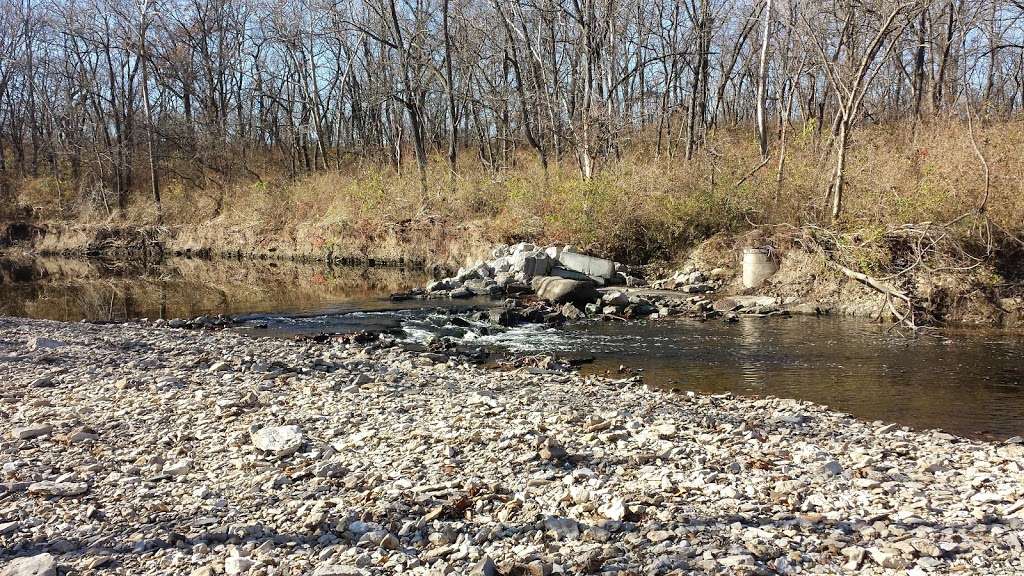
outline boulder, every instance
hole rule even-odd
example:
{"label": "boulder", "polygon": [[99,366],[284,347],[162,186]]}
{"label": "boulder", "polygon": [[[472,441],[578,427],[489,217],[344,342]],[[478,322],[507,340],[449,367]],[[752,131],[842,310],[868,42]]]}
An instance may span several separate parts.
{"label": "boulder", "polygon": [[529,285],[519,282],[513,282],[515,281],[507,283],[504,287],[506,293],[513,296],[518,295],[525,294],[531,292],[532,290]]}
{"label": "boulder", "polygon": [[496,275],[500,273],[508,272],[511,268],[510,258],[506,256],[498,258],[490,263]]}
{"label": "boulder", "polygon": [[567,302],[560,309],[561,314],[568,320],[580,320],[586,317],[585,313],[575,306],[574,304]]}
{"label": "boulder", "polygon": [[473,295],[488,295],[493,293],[492,287],[497,288],[497,283],[490,279],[476,279],[465,282],[464,289],[471,291]]}
{"label": "boulder", "polygon": [[547,301],[558,304],[569,302],[576,304],[586,304],[598,300],[600,295],[592,282],[553,277],[541,277],[533,279],[532,286],[538,297]]}
{"label": "boulder", "polygon": [[521,242],[514,245],[509,248],[509,252],[513,255],[516,255],[528,252],[534,252],[537,250],[536,246],[530,243]]}
{"label": "boulder", "polygon": [[493,271],[488,264],[482,262],[468,268],[461,268],[458,272],[454,279],[456,283],[461,284],[470,280],[483,279],[493,277]]}
{"label": "boulder", "polygon": [[620,291],[614,291],[603,294],[602,301],[606,304],[612,306],[624,307],[630,305],[630,299],[628,295]]}
{"label": "boulder", "polygon": [[446,278],[440,280],[434,281],[427,284],[426,289],[429,292],[435,292],[451,290],[455,287],[455,282],[450,278]]}
{"label": "boulder", "polygon": [[577,271],[557,266],[550,268],[549,276],[552,276],[582,281],[589,281],[602,286],[605,284],[606,279],[599,277],[592,277]]}

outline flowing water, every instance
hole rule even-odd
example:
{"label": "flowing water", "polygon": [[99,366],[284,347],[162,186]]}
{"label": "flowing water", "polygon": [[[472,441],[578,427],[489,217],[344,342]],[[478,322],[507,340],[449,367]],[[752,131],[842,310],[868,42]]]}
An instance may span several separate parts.
{"label": "flowing water", "polygon": [[117,321],[136,318],[186,318],[216,314],[230,315],[241,321],[239,330],[253,335],[275,337],[333,332],[403,328],[411,341],[441,334],[495,352],[552,353],[593,359],[582,371],[620,377],[620,366],[642,371],[646,383],[685,390],[788,397],[814,401],[862,418],[944,430],[973,437],[1003,438],[1024,434],[1024,336],[995,330],[958,330],[912,340],[891,333],[884,326],[849,318],[746,318],[735,324],[674,319],[650,322],[588,322],[557,329],[533,326],[503,330],[466,320],[469,309],[490,303],[434,301],[391,302],[388,294],[422,284],[429,278],[423,273],[389,269],[334,268],[286,263],[172,260],[157,266],[139,267],[60,259],[0,260],[0,315],[66,320]]}

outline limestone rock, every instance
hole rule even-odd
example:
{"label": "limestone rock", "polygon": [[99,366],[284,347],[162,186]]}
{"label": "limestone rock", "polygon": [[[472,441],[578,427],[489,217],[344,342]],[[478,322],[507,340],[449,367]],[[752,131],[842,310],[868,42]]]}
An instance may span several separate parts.
{"label": "limestone rock", "polygon": [[615,498],[610,501],[599,508],[599,512],[605,517],[611,520],[618,521],[622,521],[627,516],[628,510],[624,502],[620,498]]}
{"label": "limestone rock", "polygon": [[248,572],[255,564],[255,562],[249,558],[237,556],[233,556],[226,559],[224,565],[225,574],[229,576],[236,576]]}
{"label": "limestone rock", "polygon": [[573,540],[579,538],[580,533],[579,529],[579,525],[574,519],[563,517],[549,516],[544,521],[544,527],[553,538],[557,540]]}
{"label": "limestone rock", "polygon": [[86,493],[89,489],[89,485],[84,482],[67,482],[41,481],[30,484],[27,492],[41,495],[63,497],[77,496]]}
{"label": "limestone rock", "polygon": [[43,553],[34,556],[17,558],[10,561],[0,572],[0,576],[56,576],[58,566],[54,557],[48,553]]}
{"label": "limestone rock", "polygon": [[266,427],[253,432],[251,436],[253,445],[260,450],[271,453],[278,457],[285,457],[297,453],[304,442],[304,436],[300,428],[294,424],[289,426]]}
{"label": "limestone rock", "polygon": [[53,429],[53,425],[42,423],[35,423],[13,428],[11,432],[11,436],[16,439],[23,440],[31,439],[46,435],[51,433]]}
{"label": "limestone rock", "polygon": [[349,565],[333,564],[322,564],[317,566],[312,573],[312,576],[365,576],[367,572],[357,567]]}

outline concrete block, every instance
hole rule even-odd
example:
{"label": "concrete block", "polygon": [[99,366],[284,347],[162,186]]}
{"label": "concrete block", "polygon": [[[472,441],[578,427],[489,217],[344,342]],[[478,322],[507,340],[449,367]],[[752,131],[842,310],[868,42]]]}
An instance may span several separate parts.
{"label": "concrete block", "polygon": [[560,277],[575,280],[592,282],[600,286],[604,286],[606,282],[606,278],[589,276],[581,272],[558,266],[555,266],[550,269],[549,274],[551,276]]}
{"label": "concrete block", "polygon": [[610,278],[615,275],[615,265],[613,261],[588,255],[581,254],[567,250],[563,250],[560,255],[559,260],[565,268],[579,272],[591,277]]}
{"label": "concrete block", "polygon": [[539,276],[547,276],[551,270],[552,262],[546,255],[542,254],[528,255],[524,253],[516,253],[511,260],[511,271],[521,276],[526,281]]}

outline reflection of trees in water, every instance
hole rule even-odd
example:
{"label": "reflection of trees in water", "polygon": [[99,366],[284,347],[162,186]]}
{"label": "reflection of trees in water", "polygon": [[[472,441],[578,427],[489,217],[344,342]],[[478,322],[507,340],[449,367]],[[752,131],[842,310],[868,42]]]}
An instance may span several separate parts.
{"label": "reflection of trees in water", "polygon": [[576,345],[581,352],[591,345],[587,333],[621,339],[640,338],[644,345],[640,354],[632,348],[620,355],[603,356],[585,371],[614,373],[618,364],[644,369],[644,381],[649,384],[712,393],[730,392],[741,395],[772,396],[812,401],[865,419],[897,422],[919,428],[942,428],[957,434],[985,437],[987,431],[1002,437],[1024,434],[1024,365],[1019,360],[1024,349],[1024,336],[986,329],[965,330],[950,334],[950,343],[934,338],[907,339],[889,333],[887,325],[843,317],[821,318],[795,317],[788,319],[745,318],[739,323],[671,321],[641,325],[596,325],[585,331]]}
{"label": "reflection of trees in water", "polygon": [[[29,316],[69,321],[84,319],[115,321],[139,317],[158,318],[191,317],[207,314],[232,314],[284,310],[318,303],[377,298],[383,294],[421,285],[428,279],[427,274],[393,269],[365,269],[285,262],[210,261],[173,259],[159,265],[140,266],[106,262],[57,258],[43,258],[19,262],[18,282],[9,282],[11,275],[4,276],[5,285],[0,298],[0,312],[6,315]],[[0,270],[6,269],[0,260]]]}
{"label": "reflection of trees in water", "polygon": [[747,386],[760,388],[765,385],[769,376],[768,369],[770,362],[763,359],[764,354],[773,354],[772,349],[765,350],[768,340],[763,336],[765,322],[757,321],[761,319],[749,319],[751,320],[738,323],[739,335],[738,341],[743,351],[739,364],[740,380]]}

